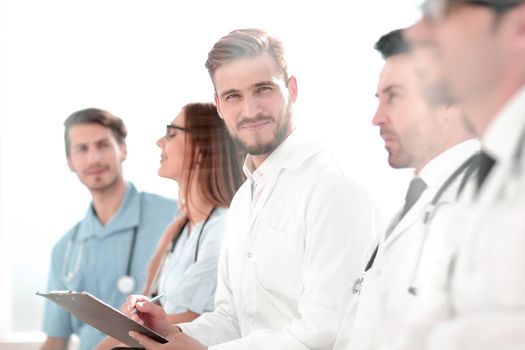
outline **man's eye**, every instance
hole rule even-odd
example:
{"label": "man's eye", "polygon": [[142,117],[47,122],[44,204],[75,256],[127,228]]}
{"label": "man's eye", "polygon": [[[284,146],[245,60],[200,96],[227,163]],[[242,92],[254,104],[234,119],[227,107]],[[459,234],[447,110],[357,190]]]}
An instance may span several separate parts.
{"label": "man's eye", "polygon": [[228,101],[230,101],[236,99],[240,97],[240,95],[235,93],[231,93],[233,94],[229,94],[224,98]]}
{"label": "man's eye", "polygon": [[391,102],[396,99],[399,95],[396,93],[390,93],[388,96],[388,101]]}
{"label": "man's eye", "polygon": [[257,88],[256,93],[261,94],[259,93],[264,93],[272,90],[272,87],[268,86],[262,86]]}
{"label": "man's eye", "polygon": [[74,149],[73,147],[73,152],[78,154],[85,153],[87,149],[86,147],[75,147]]}

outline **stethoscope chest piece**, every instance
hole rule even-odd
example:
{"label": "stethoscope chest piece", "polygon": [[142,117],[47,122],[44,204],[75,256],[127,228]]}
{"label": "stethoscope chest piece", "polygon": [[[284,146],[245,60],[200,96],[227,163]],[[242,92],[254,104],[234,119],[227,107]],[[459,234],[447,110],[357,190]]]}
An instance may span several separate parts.
{"label": "stethoscope chest piece", "polygon": [[135,286],[135,281],[133,277],[128,275],[124,275],[119,278],[117,282],[117,287],[120,292],[124,294],[128,294],[132,292],[134,290]]}

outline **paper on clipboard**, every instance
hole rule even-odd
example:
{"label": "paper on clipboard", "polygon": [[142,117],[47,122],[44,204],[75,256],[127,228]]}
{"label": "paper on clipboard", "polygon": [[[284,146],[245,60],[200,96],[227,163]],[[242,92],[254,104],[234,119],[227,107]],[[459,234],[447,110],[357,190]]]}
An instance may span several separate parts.
{"label": "paper on clipboard", "polygon": [[87,292],[63,291],[55,291],[57,292],[42,293],[38,292],[35,294],[44,297],[52,301],[65,309],[73,315],[97,329],[129,346],[141,348],[141,345],[128,335],[129,331],[135,331],[145,335],[160,343],[165,343],[168,341],[159,334],[131,319],[118,310],[104,302]]}

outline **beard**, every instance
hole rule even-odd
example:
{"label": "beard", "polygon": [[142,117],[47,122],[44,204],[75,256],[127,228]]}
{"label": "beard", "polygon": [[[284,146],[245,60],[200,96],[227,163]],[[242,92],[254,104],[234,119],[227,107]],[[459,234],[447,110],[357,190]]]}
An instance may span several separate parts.
{"label": "beard", "polygon": [[[272,120],[276,121],[272,139],[268,141],[256,140],[255,144],[248,144],[236,134],[229,132],[235,143],[245,152],[251,155],[256,156],[267,154],[273,152],[287,137],[290,133],[292,121],[292,105],[289,103],[284,113],[277,118],[269,116],[261,116],[255,120]],[[242,126],[243,121],[241,121],[237,127]]]}
{"label": "beard", "polygon": [[[99,177],[89,177],[79,176],[79,180],[87,187],[90,192],[102,193],[110,191],[117,186],[122,177],[121,170],[112,169],[108,166],[98,165],[95,167],[104,169],[110,173]],[[90,169],[85,170],[89,171]]]}

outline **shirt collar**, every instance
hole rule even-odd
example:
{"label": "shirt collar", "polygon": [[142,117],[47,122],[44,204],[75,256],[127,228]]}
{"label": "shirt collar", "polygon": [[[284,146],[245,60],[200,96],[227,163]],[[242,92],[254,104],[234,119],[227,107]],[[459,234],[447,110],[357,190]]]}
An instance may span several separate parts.
{"label": "shirt collar", "polygon": [[514,153],[517,141],[522,133],[525,126],[525,85],[516,93],[497,115],[495,119],[491,122],[482,138],[482,149],[497,161],[501,162],[512,157]]}
{"label": "shirt collar", "polygon": [[245,160],[243,167],[243,171],[252,184],[258,184],[271,177],[275,176],[283,169],[294,169],[301,165],[304,161],[312,155],[320,151],[318,143],[308,140],[302,132],[296,130],[291,133],[264,161],[256,170],[254,167],[252,156],[248,155]]}
{"label": "shirt collar", "polygon": [[443,184],[452,173],[458,168],[471,156],[479,150],[479,141],[472,139],[457,144],[438,155],[426,164],[420,172],[419,175],[429,188],[433,188],[436,189]]}
{"label": "shirt collar", "polygon": [[79,238],[84,239],[94,236],[103,236],[114,232],[126,230],[136,226],[138,226],[141,213],[141,197],[135,187],[132,183],[128,183],[123,200],[117,211],[106,225],[102,225],[97,217],[92,203],[91,203],[83,220],[80,225]]}

